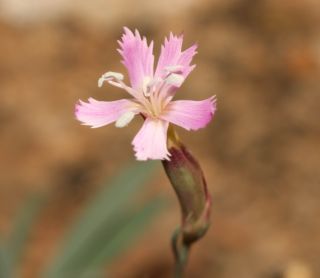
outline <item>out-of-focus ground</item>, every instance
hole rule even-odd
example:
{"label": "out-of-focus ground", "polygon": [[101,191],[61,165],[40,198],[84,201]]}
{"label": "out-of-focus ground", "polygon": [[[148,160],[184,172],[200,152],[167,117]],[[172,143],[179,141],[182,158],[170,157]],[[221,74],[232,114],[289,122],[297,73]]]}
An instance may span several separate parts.
{"label": "out-of-focus ground", "polygon": [[[169,31],[185,33],[185,47],[197,40],[200,51],[195,59],[197,67],[179,92],[176,98],[200,100],[216,93],[218,100],[218,112],[209,127],[198,132],[179,131],[182,138],[202,164],[208,180],[213,201],[212,226],[205,238],[196,245],[192,251],[187,277],[246,278],[251,277],[274,278],[301,278],[320,277],[320,168],[320,70],[320,1],[237,0],[229,1],[76,1],[31,1],[7,0],[0,2],[0,170],[0,231],[5,235],[10,233],[12,221],[26,196],[31,192],[44,191],[51,192],[49,205],[32,234],[21,269],[21,277],[36,277],[54,253],[58,241],[77,211],[105,176],[111,176],[133,157],[130,142],[141,124],[138,119],[127,128],[117,129],[113,126],[92,130],[79,124],[73,117],[74,104],[80,98],[85,99],[91,96],[101,100],[116,99],[126,95],[111,87],[97,88],[97,79],[105,70],[124,71],[116,50],[116,41],[120,36],[124,25],[139,29],[142,34],[154,39],[158,47]],[[112,277],[170,277],[173,264],[169,244],[170,234],[179,221],[178,206],[172,206],[157,219],[142,239],[111,266]],[[166,194],[175,205],[175,197],[160,167],[150,190]]]}

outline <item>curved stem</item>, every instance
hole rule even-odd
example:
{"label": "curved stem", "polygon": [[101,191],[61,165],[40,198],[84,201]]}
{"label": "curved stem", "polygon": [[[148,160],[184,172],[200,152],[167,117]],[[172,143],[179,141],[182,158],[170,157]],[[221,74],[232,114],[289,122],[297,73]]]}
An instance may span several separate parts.
{"label": "curved stem", "polygon": [[181,231],[180,227],[174,231],[172,238],[172,248],[174,253],[175,259],[175,278],[183,278],[184,276],[185,270],[187,263],[189,252],[189,246],[184,243],[183,240]]}
{"label": "curved stem", "polygon": [[162,162],[165,171],[176,194],[180,205],[182,217],[181,222],[181,226],[173,233],[172,240],[172,246],[175,258],[175,278],[182,278],[184,274],[190,248],[192,244],[204,236],[209,227],[209,221],[211,201],[204,175],[198,162],[181,142],[172,127],[169,127],[168,134],[168,148],[171,155],[169,160],[163,160]]}

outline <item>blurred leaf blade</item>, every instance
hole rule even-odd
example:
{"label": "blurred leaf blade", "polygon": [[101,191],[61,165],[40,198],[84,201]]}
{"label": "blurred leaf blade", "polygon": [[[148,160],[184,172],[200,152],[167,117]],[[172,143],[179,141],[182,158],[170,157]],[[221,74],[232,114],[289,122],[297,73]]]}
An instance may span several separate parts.
{"label": "blurred leaf blade", "polygon": [[146,182],[154,172],[156,163],[152,161],[144,163],[136,163],[123,171],[105,187],[94,196],[89,204],[85,209],[83,213],[66,237],[62,248],[49,268],[45,273],[45,277],[58,277],[60,272],[75,261],[79,256],[84,255],[85,250],[95,243],[94,238],[99,238],[99,233],[107,232],[104,227],[110,226],[121,227],[122,223],[128,221],[128,215],[124,216],[124,219],[119,219],[120,212],[127,204],[132,197],[146,186]]}
{"label": "blurred leaf blade", "polygon": [[16,218],[11,235],[4,247],[2,252],[6,252],[8,257],[8,261],[10,272],[16,270],[18,266],[20,260],[25,248],[26,243],[31,231],[38,216],[45,202],[45,197],[40,194],[34,194],[27,198],[26,202],[20,210]]}
{"label": "blurred leaf blade", "polygon": [[159,213],[165,206],[166,202],[164,198],[159,197],[150,201],[146,204],[138,211],[132,215],[129,221],[120,229],[118,231],[108,242],[97,256],[92,258],[85,267],[88,269],[89,273],[84,272],[78,277],[89,277],[90,274],[96,273],[98,277],[98,275],[103,272],[104,266],[112,261],[112,259],[120,253],[125,251],[129,246],[138,236],[142,234],[148,224],[152,221],[153,217]]}
{"label": "blurred leaf blade", "polygon": [[11,275],[12,269],[11,271],[9,260],[8,262],[8,257],[6,253],[6,251],[4,247],[3,241],[1,239],[0,252],[0,277],[10,277]]}

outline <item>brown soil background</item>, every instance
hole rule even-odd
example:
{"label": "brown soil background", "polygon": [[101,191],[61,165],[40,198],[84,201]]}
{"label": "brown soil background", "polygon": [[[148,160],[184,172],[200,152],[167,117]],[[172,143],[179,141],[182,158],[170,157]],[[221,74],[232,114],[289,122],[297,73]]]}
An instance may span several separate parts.
{"label": "brown soil background", "polygon": [[[10,233],[14,217],[30,192],[50,192],[50,201],[30,237],[20,272],[22,277],[36,277],[53,255],[64,232],[85,202],[97,188],[96,184],[120,170],[134,156],[130,144],[141,123],[138,119],[128,128],[119,130],[112,126],[94,130],[79,125],[73,114],[74,104],[80,98],[115,99],[126,95],[111,87],[97,88],[97,79],[105,70],[124,71],[116,50],[116,40],[120,37],[123,25],[139,29],[141,33],[155,40],[157,53],[164,36],[171,31],[185,33],[185,47],[196,40],[199,45],[199,52],[195,59],[197,67],[179,92],[176,98],[200,100],[214,94],[218,97],[218,111],[208,128],[192,133],[179,130],[180,135],[201,163],[206,174],[213,200],[212,226],[205,238],[196,245],[192,251],[187,277],[244,278],[256,277],[269,278],[299,278],[320,277],[320,168],[320,111],[320,1],[239,0],[150,2],[112,1],[107,3],[97,0],[89,2],[81,1],[75,7],[67,1],[57,1],[57,7],[46,6],[46,0],[38,9],[26,8],[17,0],[11,2],[10,10],[5,4],[9,1],[3,1],[0,20],[0,153],[0,230],[4,237]],[[172,191],[160,166],[150,190],[153,194],[164,193],[174,204],[164,212],[129,251],[119,257],[111,267],[112,277],[171,277],[172,263],[169,241],[171,232],[179,221],[179,211]]]}

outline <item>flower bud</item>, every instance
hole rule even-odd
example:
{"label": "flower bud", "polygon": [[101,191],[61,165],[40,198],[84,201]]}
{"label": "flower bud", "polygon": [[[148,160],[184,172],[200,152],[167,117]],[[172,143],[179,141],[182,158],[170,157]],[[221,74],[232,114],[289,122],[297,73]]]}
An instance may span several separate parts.
{"label": "flower bud", "polygon": [[209,227],[209,219],[211,202],[203,172],[199,164],[187,149],[180,141],[172,127],[170,127],[168,133],[168,147],[170,154],[170,160],[163,160],[162,162],[167,175],[177,195],[180,205],[182,213],[182,224],[179,230],[180,236],[183,244],[187,246],[202,237]]}

